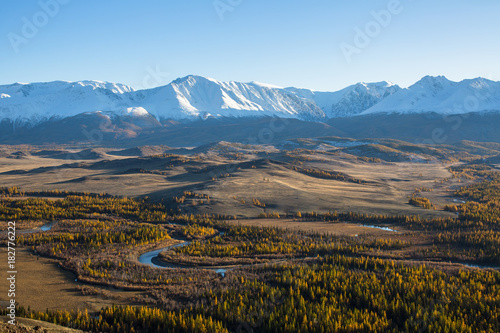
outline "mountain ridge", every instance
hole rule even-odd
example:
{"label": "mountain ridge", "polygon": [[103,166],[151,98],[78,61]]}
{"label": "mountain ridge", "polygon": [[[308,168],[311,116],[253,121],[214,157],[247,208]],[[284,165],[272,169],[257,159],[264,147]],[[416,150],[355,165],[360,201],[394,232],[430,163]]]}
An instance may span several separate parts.
{"label": "mountain ridge", "polygon": [[132,119],[132,123],[150,126],[161,126],[161,121],[189,121],[212,118],[275,117],[324,122],[333,119],[364,115],[392,113],[405,114],[432,112],[445,115],[478,112],[500,111],[500,83],[482,78],[468,79],[459,82],[451,81],[443,76],[426,76],[407,88],[402,88],[395,84],[387,81],[368,83],[361,82],[333,92],[291,87],[284,88],[254,81],[246,83],[234,81],[224,82],[203,76],[190,75],[177,79],[166,85],[150,89],[136,90],[129,86],[117,83],[87,80],[74,82],[64,81],[21,83],[0,86],[0,121],[4,126],[19,127],[32,127],[48,121],[67,118],[85,114],[100,114],[111,119],[121,118]]}
{"label": "mountain ridge", "polygon": [[444,115],[459,114],[463,114],[473,112],[479,112],[500,111],[500,82],[493,81],[482,78],[467,79],[457,82],[449,80],[443,76],[431,77],[433,76],[426,76],[407,88],[402,89],[363,112],[363,115],[378,113],[423,113],[436,112]]}

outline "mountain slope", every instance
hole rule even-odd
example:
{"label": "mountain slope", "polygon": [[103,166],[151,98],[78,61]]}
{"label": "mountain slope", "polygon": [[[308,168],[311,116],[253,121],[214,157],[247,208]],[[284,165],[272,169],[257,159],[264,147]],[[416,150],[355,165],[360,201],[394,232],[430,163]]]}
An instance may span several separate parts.
{"label": "mountain slope", "polygon": [[27,126],[31,127],[52,119],[60,119],[86,113],[100,112],[111,118],[120,117],[136,118],[153,117],[159,120],[191,120],[227,117],[269,117],[292,118],[309,121],[321,121],[332,117],[356,115],[399,90],[398,86],[385,82],[367,84],[363,83],[357,84],[336,92],[318,92],[306,89],[282,88],[255,82],[248,83],[230,82],[222,82],[208,78],[190,75],[176,80],[165,86],[137,91],[125,85],[96,81],[67,82],[59,81],[45,83],[17,84],[0,86],[0,121],[11,123],[11,127]]}
{"label": "mountain slope", "polygon": [[384,81],[375,83],[359,83],[335,92],[319,92],[306,89],[288,88],[286,89],[303,98],[308,99],[313,101],[324,111],[328,118],[333,118],[351,116],[359,114],[368,109],[387,97],[401,90],[401,87],[389,82]]}
{"label": "mountain slope", "polygon": [[88,112],[103,111],[116,111],[128,113],[127,109],[130,105],[133,97],[130,93],[133,89],[125,85],[95,81],[70,82],[62,81],[53,81],[55,82],[25,84],[17,83],[0,87],[0,93],[2,97],[0,101],[0,120],[9,119],[18,125],[29,124],[34,125],[48,120],[52,118],[62,118]]}
{"label": "mountain slope", "polygon": [[462,114],[472,112],[477,112],[500,111],[500,82],[491,81],[483,78],[470,79],[459,82],[450,81],[443,76],[434,77],[426,76],[408,88],[403,89],[384,99],[364,112],[362,114],[387,113],[414,113],[435,112],[441,114]]}
{"label": "mountain slope", "polygon": [[316,120],[325,118],[325,115],[320,108],[312,102],[298,97],[280,88],[275,88],[255,83],[223,82],[199,76],[188,76],[176,80],[166,86],[144,91],[137,92],[141,99],[138,103],[159,119],[180,119],[216,117],[232,117],[275,116],[287,118],[296,118],[306,120]]}
{"label": "mountain slope", "polygon": [[[497,136],[484,130],[490,126],[479,128],[479,124],[485,124],[487,117],[474,117],[478,123],[470,123],[462,121],[471,115],[500,110],[500,83],[480,78],[455,82],[442,77],[425,77],[408,88],[403,89],[389,82],[359,83],[335,92],[320,92],[306,89],[278,87],[260,83],[221,82],[213,79],[191,75],[175,80],[166,86],[137,91],[125,85],[96,81],[67,82],[61,81],[25,84],[19,83],[0,86],[0,139],[4,141],[14,134],[21,140],[23,136],[30,136],[30,142],[104,141],[138,139],[148,142],[144,135],[153,135],[171,138],[169,132],[188,122],[205,122],[212,119],[235,121],[239,126],[227,128],[227,139],[238,138],[246,132],[239,120],[252,124],[248,118],[256,118],[268,124],[268,117],[303,121],[326,122],[340,133],[351,132],[353,137],[363,136],[396,137],[418,137],[423,135],[414,132],[415,120],[420,123],[419,131],[426,128],[443,130],[452,126],[446,134],[450,138],[484,140],[491,138],[497,141]],[[266,127],[276,132],[273,124],[257,130],[257,137],[269,132]],[[220,132],[212,133],[199,129],[207,136],[222,136]],[[456,133],[456,126],[470,134],[462,136]],[[450,114],[461,114],[459,119],[442,116]],[[308,135],[315,133],[307,126]],[[213,124],[207,123],[205,128],[212,128]],[[436,136],[430,132],[425,138]],[[241,132],[232,134],[236,127]],[[196,142],[205,140],[197,137]],[[249,132],[246,136],[256,136]]]}

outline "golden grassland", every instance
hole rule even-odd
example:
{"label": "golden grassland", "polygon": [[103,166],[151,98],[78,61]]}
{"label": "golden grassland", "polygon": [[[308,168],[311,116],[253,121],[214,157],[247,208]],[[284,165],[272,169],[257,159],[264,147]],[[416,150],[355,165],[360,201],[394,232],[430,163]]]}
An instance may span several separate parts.
{"label": "golden grassland", "polygon": [[[130,304],[132,298],[140,294],[140,293],[132,291],[125,291],[107,287],[95,287],[98,294],[92,295],[83,295],[81,287],[85,285],[76,280],[76,275],[69,271],[62,269],[56,260],[35,255],[26,248],[19,248],[16,253],[16,265],[17,269],[16,282],[16,301],[38,311],[64,309],[68,310],[87,309],[90,311],[97,311],[103,307],[115,304]],[[0,263],[0,269],[2,272],[2,281],[4,281],[7,270],[7,261],[3,259]],[[6,293],[0,294],[0,302],[3,304],[8,301]],[[1,247],[0,250],[1,258],[6,258],[6,248]]]}
{"label": "golden grassland", "polygon": [[[495,331],[500,325],[498,294],[500,275],[496,270],[467,267],[461,263],[499,265],[499,174],[495,167],[448,163],[381,162],[308,152],[302,159],[291,160],[287,154],[265,159],[238,155],[238,162],[205,156],[192,158],[164,155],[148,158],[126,158],[103,154],[95,161],[81,160],[78,165],[51,168],[68,162],[29,155],[22,159],[0,158],[1,186],[18,186],[23,190],[12,195],[10,189],[0,191],[2,216],[24,216],[26,221],[18,221],[18,231],[38,228],[52,218],[57,221],[52,231],[20,234],[16,255],[18,303],[33,310],[29,316],[70,326],[78,322],[78,327],[89,331],[148,332],[156,329],[199,332],[241,331],[242,323],[256,330],[272,332],[284,327],[289,331],[316,332],[334,327],[357,331]],[[189,240],[190,244],[162,252],[158,259],[198,268],[176,269],[156,269],[140,264],[137,259],[142,252]],[[120,198],[104,195],[71,194],[52,197],[45,192],[29,193],[56,189],[130,196]],[[412,206],[407,201],[412,197],[429,199],[431,209]],[[231,266],[224,277],[204,267]],[[301,169],[323,171],[297,172],[291,165],[299,165]],[[7,272],[7,260],[1,260],[0,270]],[[154,200],[135,200],[133,196],[148,196]],[[445,211],[445,205],[456,205],[456,211]],[[6,247],[0,247],[1,258],[6,257]],[[7,297],[0,295],[0,304],[6,305]],[[397,232],[367,226],[389,227]]]}
{"label": "golden grassland", "polygon": [[[198,192],[210,196],[211,202],[195,199],[187,200],[181,208],[185,212],[234,215],[241,217],[253,217],[262,212],[319,211],[335,210],[379,214],[417,214],[427,217],[452,216],[449,212],[425,210],[410,206],[407,198],[418,187],[429,187],[434,189],[431,200],[438,206],[443,206],[451,202],[452,188],[463,184],[452,178],[446,184],[441,184],[440,180],[451,177],[446,164],[397,162],[393,163],[370,163],[333,156],[323,157],[322,161],[305,162],[300,168],[309,167],[330,172],[340,172],[365,182],[361,184],[333,179],[323,179],[297,172],[280,163],[256,161],[254,169],[250,164],[241,165],[236,162],[226,163],[218,158],[192,161],[169,167],[170,160],[152,161],[147,158],[124,158],[110,155],[105,164],[93,165],[96,161],[58,160],[31,156],[21,159],[0,158],[0,180],[3,187],[18,186],[25,190],[65,190],[78,192],[105,193],[122,196],[147,196],[153,199],[169,199],[181,196],[184,191]],[[166,175],[140,172],[129,172],[130,169],[155,168],[159,169]],[[252,204],[255,198],[266,207]],[[67,163],[81,163],[69,167]],[[228,173],[229,177],[218,177]]]}

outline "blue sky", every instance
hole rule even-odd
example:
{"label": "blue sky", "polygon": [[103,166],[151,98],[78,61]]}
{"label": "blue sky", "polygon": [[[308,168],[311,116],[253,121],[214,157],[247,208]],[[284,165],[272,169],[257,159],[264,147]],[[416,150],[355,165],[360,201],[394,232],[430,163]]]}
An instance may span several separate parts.
{"label": "blue sky", "polygon": [[[500,81],[500,52],[498,16],[500,12],[500,1],[429,0],[343,1],[321,0],[300,1],[228,0],[195,0],[185,1],[153,0],[147,1],[47,0],[4,1],[0,17],[0,84],[62,80],[98,80],[124,83],[137,88],[164,85],[177,78],[191,74],[207,76],[224,81],[258,81],[283,86],[305,87],[318,90],[336,90],[360,81],[369,82],[388,80],[407,87],[425,75],[444,75],[453,81],[480,76]],[[378,20],[373,13],[389,13]]]}

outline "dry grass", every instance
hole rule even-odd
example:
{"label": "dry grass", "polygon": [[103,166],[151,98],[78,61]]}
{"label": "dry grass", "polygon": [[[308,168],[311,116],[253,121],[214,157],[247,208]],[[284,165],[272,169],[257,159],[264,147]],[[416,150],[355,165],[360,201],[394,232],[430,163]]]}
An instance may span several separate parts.
{"label": "dry grass", "polygon": [[[344,236],[352,236],[364,234],[368,234],[376,236],[389,236],[394,234],[394,232],[375,228],[365,227],[360,224],[348,223],[339,223],[323,222],[302,220],[290,219],[241,219],[227,221],[232,224],[263,227],[276,227],[294,231],[317,232],[325,234]],[[395,228],[399,232],[404,232],[406,229],[399,227]]]}
{"label": "dry grass", "polygon": [[80,330],[71,329],[43,321],[25,318],[16,318],[16,326],[6,323],[10,318],[3,316],[0,319],[0,332],[5,333],[26,333],[30,332],[57,333],[73,333],[84,332]]}
{"label": "dry grass", "polygon": [[[31,254],[25,249],[17,249],[16,254],[16,267],[17,271],[16,280],[16,302],[26,308],[29,306],[34,310],[43,311],[47,309],[54,310],[58,309],[65,310],[87,309],[90,311],[99,311],[101,307],[110,306],[113,304],[130,304],[129,299],[141,294],[138,292],[124,291],[98,287],[103,293],[113,296],[105,298],[98,295],[89,295],[83,296],[79,288],[82,284],[75,282],[75,276],[72,272],[65,271],[60,268],[55,260],[35,256]],[[0,293],[0,305],[5,306],[8,301],[6,290],[7,285],[2,281],[6,281],[7,267],[6,252],[6,248],[0,248],[1,257],[0,265],[2,284],[2,293]]]}
{"label": "dry grass", "polygon": [[[233,168],[229,170],[231,177],[212,180],[213,172],[192,172],[193,168],[200,170],[206,166],[221,166],[216,170],[216,174],[228,172],[220,164],[225,160],[218,155],[210,157],[204,154],[204,160],[193,160],[187,164],[168,168],[160,160],[132,159],[107,155],[114,165],[91,167],[93,161],[85,160],[79,168],[48,169],[27,173],[4,173],[13,170],[33,170],[41,167],[54,166],[77,161],[42,158],[31,155],[21,159],[0,158],[0,186],[18,186],[25,190],[51,190],[56,189],[82,192],[107,193],[124,196],[148,196],[154,199],[170,199],[186,190],[207,194],[211,197],[210,205],[196,205],[186,204],[181,208],[188,213],[195,212],[234,215],[241,217],[255,217],[265,209],[252,205],[253,197],[266,204],[265,211],[290,212],[303,211],[352,211],[368,214],[399,214],[420,215],[426,217],[453,216],[447,212],[426,210],[408,205],[408,196],[418,187],[436,188],[432,199],[440,207],[450,201],[449,185],[460,184],[439,184],[440,180],[451,176],[444,165],[437,163],[366,163],[339,156],[313,156],[315,160],[303,162],[302,168],[310,167],[320,170],[341,172],[370,183],[360,184],[312,177],[292,170],[279,163],[264,163],[255,168]],[[136,173],[125,173],[131,168],[145,168],[166,171],[167,175]]]}
{"label": "dry grass", "polygon": [[[319,165],[315,163],[315,167],[325,170],[331,169],[348,174],[356,178],[372,182],[368,184],[356,184],[342,181],[322,179],[308,176],[279,166],[262,169],[250,169],[239,172],[238,177],[226,178],[205,189],[204,193],[209,194],[215,203],[206,210],[223,211],[227,214],[245,217],[257,216],[263,209],[252,205],[252,198],[256,198],[261,202],[266,203],[266,212],[327,211],[352,211],[368,214],[381,214],[396,215],[400,214],[417,215],[428,217],[451,216],[448,212],[436,211],[431,211],[409,206],[407,197],[418,187],[433,187],[438,184],[434,182],[450,175],[444,165],[415,163],[411,164],[382,164],[329,161]],[[439,195],[447,196],[451,194],[443,191]],[[241,200],[246,201],[243,205]]]}

